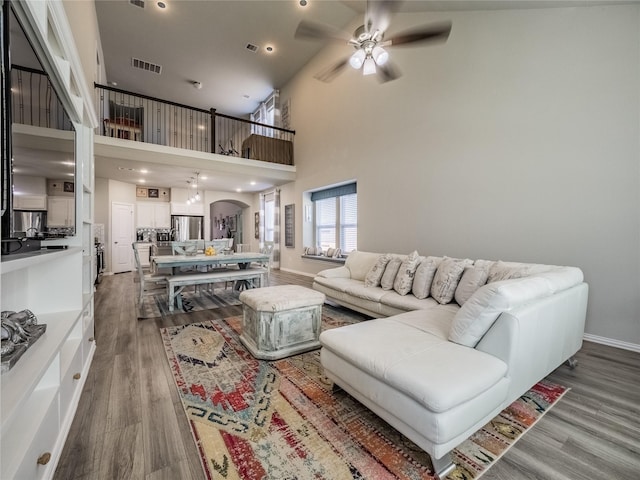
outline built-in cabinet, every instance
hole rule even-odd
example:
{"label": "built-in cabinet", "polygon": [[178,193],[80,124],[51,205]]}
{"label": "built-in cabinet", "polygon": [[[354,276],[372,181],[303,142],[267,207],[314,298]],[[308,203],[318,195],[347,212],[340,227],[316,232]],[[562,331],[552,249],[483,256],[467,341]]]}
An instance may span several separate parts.
{"label": "built-in cabinet", "polygon": [[[31,310],[38,317],[38,323],[47,325],[46,332],[24,354],[11,369],[0,376],[1,414],[0,479],[52,479],[73,419],[96,347],[94,336],[94,282],[96,274],[96,253],[92,234],[94,182],[93,129],[97,123],[92,97],[74,46],[64,8],[61,2],[50,0],[11,2],[11,3],[50,79],[76,130],[75,141],[76,170],[75,177],[76,195],[48,203],[48,218],[61,226],[77,225],[75,235],[50,242],[67,248],[39,251],[2,257],[0,289],[2,310]],[[46,141],[48,129],[42,129],[35,140]]]}
{"label": "built-in cabinet", "polygon": [[66,227],[75,226],[75,199],[72,197],[49,196],[47,202],[47,227]]}
{"label": "built-in cabinet", "polygon": [[15,195],[13,199],[14,203],[14,209],[19,210],[40,210],[42,211],[47,210],[47,195]]}
{"label": "built-in cabinet", "polygon": [[170,215],[171,215],[169,203],[149,202],[136,202],[136,228],[170,228]]}
{"label": "built-in cabinet", "polygon": [[171,202],[171,215],[179,215],[204,216],[204,205],[201,203],[191,203],[191,204],[179,202]]}

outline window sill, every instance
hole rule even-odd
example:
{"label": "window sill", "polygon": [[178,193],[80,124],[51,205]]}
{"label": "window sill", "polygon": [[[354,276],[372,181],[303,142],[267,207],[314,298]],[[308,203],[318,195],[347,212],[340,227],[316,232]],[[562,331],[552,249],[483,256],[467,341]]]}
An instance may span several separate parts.
{"label": "window sill", "polygon": [[346,257],[335,258],[317,255],[301,255],[302,258],[307,259],[322,261],[335,263],[344,264],[346,260]]}

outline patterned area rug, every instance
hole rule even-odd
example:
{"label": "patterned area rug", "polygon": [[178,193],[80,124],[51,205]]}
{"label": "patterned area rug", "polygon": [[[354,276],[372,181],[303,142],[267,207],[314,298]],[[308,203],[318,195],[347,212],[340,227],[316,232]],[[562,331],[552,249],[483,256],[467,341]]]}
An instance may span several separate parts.
{"label": "patterned area rug", "polygon": [[239,292],[232,289],[216,288],[212,293],[203,289],[198,292],[189,291],[181,293],[183,305],[182,311],[176,307],[173,312],[169,312],[167,304],[167,296],[164,292],[143,297],[143,302],[138,311],[138,319],[162,317],[178,313],[205,310],[219,308],[234,305],[239,305],[242,303],[238,300]]}
{"label": "patterned area rug", "polygon": [[[227,319],[161,329],[165,349],[201,459],[207,479],[373,480],[396,479],[433,479],[429,456],[410,441],[341,390],[333,392],[329,381],[323,376],[318,350],[273,362],[261,361],[251,356],[238,339],[242,317],[232,317]],[[566,387],[542,381],[452,452],[458,467],[447,479],[462,480],[478,478],[567,391]],[[332,328],[351,323],[353,319],[325,305],[323,316],[323,328]]]}

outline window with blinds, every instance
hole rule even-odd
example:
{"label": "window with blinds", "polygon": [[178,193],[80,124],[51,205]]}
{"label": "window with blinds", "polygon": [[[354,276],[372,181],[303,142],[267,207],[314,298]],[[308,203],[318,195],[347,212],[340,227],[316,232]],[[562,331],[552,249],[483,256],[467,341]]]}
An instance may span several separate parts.
{"label": "window with blinds", "polygon": [[314,203],[315,209],[315,245],[325,250],[329,248],[340,248],[345,255],[357,248],[357,193],[356,184],[354,183],[311,193],[311,199]]}

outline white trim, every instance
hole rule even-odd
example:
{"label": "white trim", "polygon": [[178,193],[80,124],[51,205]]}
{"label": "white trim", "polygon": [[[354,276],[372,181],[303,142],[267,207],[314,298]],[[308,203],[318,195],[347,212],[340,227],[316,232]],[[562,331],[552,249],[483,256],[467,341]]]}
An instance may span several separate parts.
{"label": "white trim", "polygon": [[585,333],[583,336],[583,340],[614,347],[632,351],[640,353],[640,345],[609,338]]}

